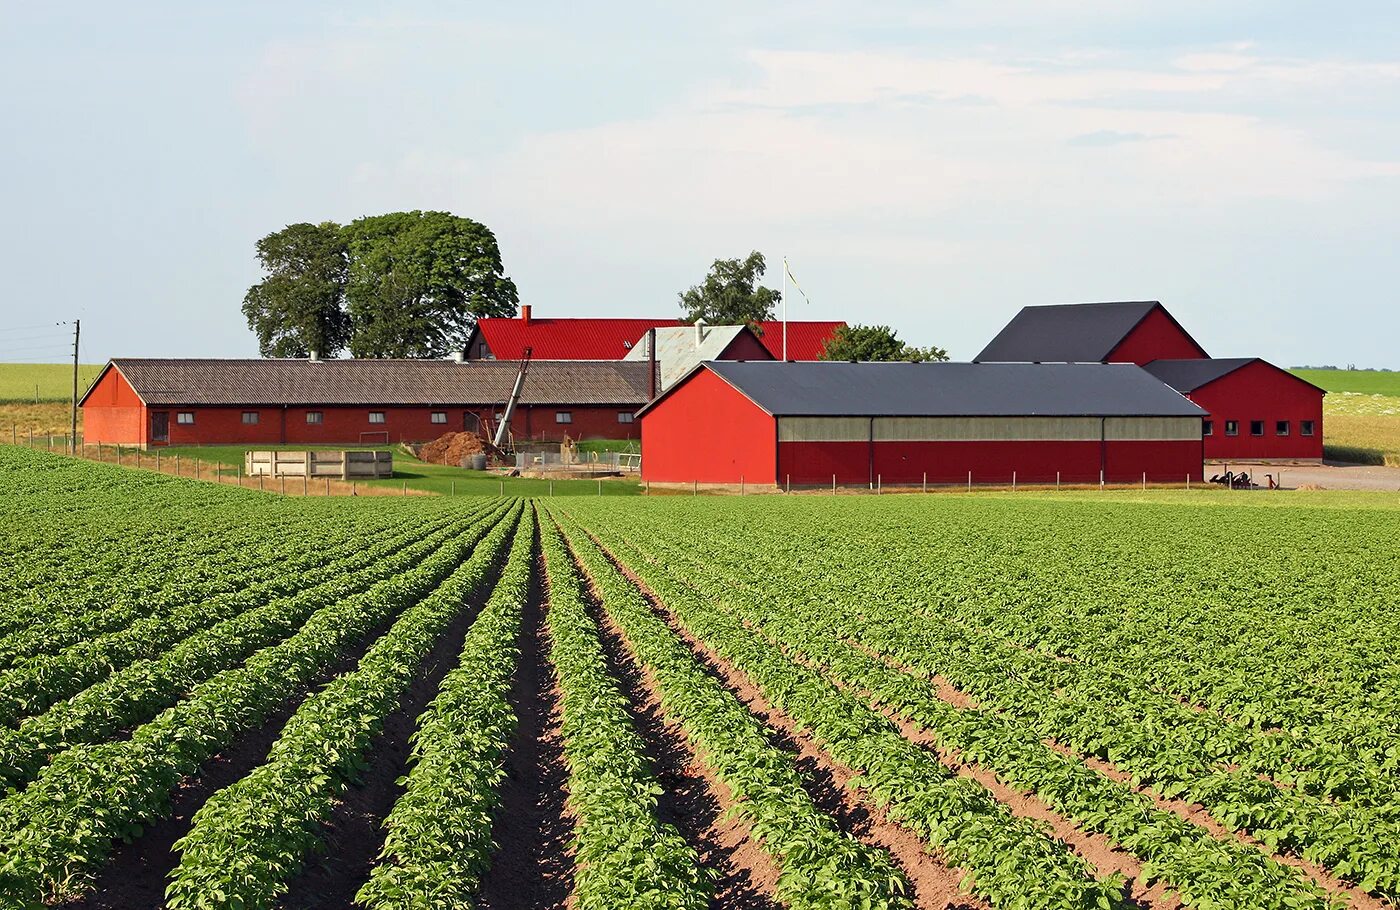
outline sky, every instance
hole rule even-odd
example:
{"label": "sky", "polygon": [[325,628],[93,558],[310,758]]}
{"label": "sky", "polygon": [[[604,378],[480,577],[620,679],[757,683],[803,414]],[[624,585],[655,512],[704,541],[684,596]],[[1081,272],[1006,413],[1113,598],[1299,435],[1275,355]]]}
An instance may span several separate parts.
{"label": "sky", "polygon": [[784,255],[811,302],[789,295],[789,317],[892,325],[903,339],[969,360],[1022,305],[1109,300],[1160,300],[1214,356],[1263,356],[1281,365],[1329,364],[1400,368],[1400,49],[1400,4],[1370,0],[1338,5],[1294,0],[1049,0],[656,4],[624,3],[0,3],[0,267],[0,361],[70,357],[64,321],[81,318],[85,363],[117,356],[256,356],[256,343],[239,310],[244,292],[259,279],[255,240],[286,225],[414,209],[449,210],[493,229],[508,272],[537,316],[677,316],[677,293],[701,280],[712,259],[764,252],[776,288]]}

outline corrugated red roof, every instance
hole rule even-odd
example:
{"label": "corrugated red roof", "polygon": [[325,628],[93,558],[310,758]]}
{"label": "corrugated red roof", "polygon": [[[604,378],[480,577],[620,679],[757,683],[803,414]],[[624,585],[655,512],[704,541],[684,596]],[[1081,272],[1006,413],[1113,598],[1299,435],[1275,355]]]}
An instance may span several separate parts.
{"label": "corrugated red roof", "polygon": [[[838,329],[847,324],[842,321],[789,321],[787,325],[786,360],[815,361],[820,360],[826,342]],[[783,360],[783,325],[781,321],[766,321],[759,324],[762,330],[760,341],[775,359]]]}
{"label": "corrugated red roof", "polygon": [[[623,358],[649,329],[685,325],[680,319],[571,318],[532,318],[528,322],[521,318],[483,318],[478,321],[476,331],[497,360],[522,359],[525,347],[530,347],[534,358],[546,360],[615,360]],[[819,360],[826,341],[844,321],[789,321],[787,325],[787,357],[794,360]],[[778,321],[761,322],[761,341],[774,358],[782,358],[782,323]],[[478,339],[474,336],[467,350],[475,352]]]}
{"label": "corrugated red roof", "polygon": [[679,319],[574,318],[544,318],[532,317],[528,323],[522,318],[483,318],[478,321],[477,328],[496,360],[521,360],[525,347],[531,347],[533,358],[548,360],[620,360],[649,329],[682,325]]}

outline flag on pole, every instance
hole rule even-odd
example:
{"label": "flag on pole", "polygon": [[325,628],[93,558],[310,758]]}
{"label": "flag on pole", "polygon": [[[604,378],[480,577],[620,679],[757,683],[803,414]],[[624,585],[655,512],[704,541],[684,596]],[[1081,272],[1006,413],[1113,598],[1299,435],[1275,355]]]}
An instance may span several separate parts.
{"label": "flag on pole", "polygon": [[807,303],[810,304],[810,299],[802,289],[791,272],[785,256],[783,262],[784,271],[787,278],[799,292]]}

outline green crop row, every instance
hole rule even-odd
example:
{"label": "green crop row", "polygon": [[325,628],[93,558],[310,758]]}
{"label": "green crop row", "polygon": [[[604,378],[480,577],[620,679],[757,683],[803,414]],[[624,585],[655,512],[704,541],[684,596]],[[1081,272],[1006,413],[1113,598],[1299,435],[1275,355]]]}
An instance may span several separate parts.
{"label": "green crop row", "polygon": [[1092,868],[1038,822],[1016,817],[977,782],[957,776],[928,751],[905,739],[891,721],[817,672],[790,659],[777,647],[750,632],[737,620],[685,586],[649,566],[616,537],[605,535],[609,546],[657,592],[689,631],[750,679],[771,703],[804,727],[830,756],[860,774],[860,784],[875,804],[885,806],[891,819],[912,831],[951,863],[968,871],[966,884],[997,907],[1094,908],[1114,906],[1120,899],[1124,880],[1115,875],[1096,881]]}
{"label": "green crop row", "polygon": [[695,853],[674,827],[657,819],[657,795],[662,791],[649,766],[643,742],[626,709],[626,698],[608,672],[597,629],[585,607],[582,583],[557,529],[548,524],[541,533],[550,588],[550,607],[547,614],[551,656],[561,693],[563,749],[569,772],[568,805],[575,817],[573,906],[581,910],[615,910],[626,906],[656,910],[701,910],[709,905],[710,879]]}
{"label": "green crop row", "polygon": [[[163,616],[148,617],[123,630],[87,640],[63,652],[33,659],[18,667],[0,673],[0,724],[11,724],[48,707],[137,661],[168,654],[168,649],[183,641],[187,651],[193,647],[205,649],[222,641],[222,623],[237,622],[262,605],[267,612],[284,611],[291,617],[301,616],[334,598],[360,590],[378,577],[386,559],[419,534],[378,541],[341,561],[302,576],[290,573],[273,581],[206,601],[196,601]],[[277,634],[276,628],[255,617],[252,627]],[[369,566],[372,571],[362,579],[354,573]],[[247,647],[258,647],[254,638]]]}
{"label": "green crop row", "polygon": [[635,587],[612,565],[587,535],[571,523],[569,544],[601,594],[601,603],[643,665],[653,675],[664,711],[678,720],[698,755],[730,790],[734,803],[733,813],[749,822],[757,839],[781,870],[775,895],[784,905],[795,908],[909,908],[908,882],[885,850],[870,848],[838,830],[831,817],[815,807],[797,772],[793,756],[771,744],[770,733],[731,692],[699,665],[689,648],[655,615]]}
{"label": "green crop row", "polygon": [[470,528],[480,517],[474,515],[421,540],[392,538],[370,549],[379,557],[369,572],[329,579],[295,596],[268,602],[184,639],[157,657],[132,663],[45,712],[25,719],[17,728],[0,728],[0,781],[14,788],[32,779],[56,751],[82,743],[98,742],[123,729],[138,724],[175,702],[192,687],[245,659],[248,655],[293,633],[315,613],[366,589],[383,579],[411,567],[449,538]]}
{"label": "green crop row", "polygon": [[91,873],[106,860],[116,841],[139,837],[147,824],[169,813],[172,793],[184,778],[196,772],[208,759],[266,721],[276,709],[324,673],[338,659],[398,613],[427,596],[462,561],[488,529],[488,520],[461,536],[450,539],[412,568],[312,616],[292,637],[256,653],[242,666],[221,672],[193,688],[187,697],[121,741],[77,746],[58,755],[29,787],[0,801],[0,900],[20,905],[80,893],[89,885]]}
{"label": "green crop row", "polygon": [[[6,635],[0,642],[0,667],[22,666],[36,656],[54,654],[78,643],[86,644],[99,636],[127,630],[144,619],[148,628],[161,630],[180,623],[180,608],[192,609],[211,623],[261,599],[283,595],[368,564],[366,555],[387,531],[399,537],[425,536],[451,519],[446,515],[432,516],[412,527],[366,528],[361,515],[343,517],[340,522],[317,521],[280,528],[276,539],[266,539],[255,545],[209,534],[221,555],[232,553],[237,557],[221,560],[206,554],[182,553],[179,571],[161,570],[166,582],[158,591],[128,590],[93,609],[55,614]],[[70,565],[70,571],[87,571],[81,562]]]}
{"label": "green crop row", "polygon": [[[824,607],[801,600],[775,601],[764,582],[753,584],[730,573],[710,572],[685,556],[685,545],[673,546],[645,546],[646,553],[698,592],[735,592],[714,600],[740,619],[866,697],[872,703],[913,721],[962,758],[994,772],[1005,784],[1034,795],[1084,829],[1103,835],[1141,860],[1144,882],[1163,881],[1191,907],[1287,910],[1329,907],[1329,899],[1294,869],[1267,858],[1256,849],[1233,840],[1217,838],[1176,815],[1157,808],[1152,800],[1043,744],[1041,736],[1026,725],[994,713],[959,709],[941,699],[934,684],[894,668],[844,640],[847,631]],[[989,686],[1001,682],[1002,675],[992,668],[982,673]],[[791,585],[791,580],[776,578],[774,585]]]}
{"label": "green crop row", "polygon": [[413,739],[412,768],[403,781],[404,791],[385,820],[386,838],[378,861],[355,900],[371,910],[431,910],[442,907],[471,907],[481,877],[491,862],[493,820],[499,806],[499,787],[505,776],[504,753],[518,721],[507,700],[519,663],[522,614],[534,567],[534,513],[532,508],[516,532],[505,568],[491,596],[467,633],[457,666],[442,681],[438,695],[419,718]]}
{"label": "green crop row", "polygon": [[271,908],[303,865],[305,856],[318,846],[337,798],[364,769],[364,757],[432,647],[487,576],[519,521],[520,505],[510,517],[497,522],[465,563],[458,567],[428,596],[403,612],[387,633],[368,650],[354,671],[341,676],[299,705],[271,750],[268,761],[228,787],[213,795],[195,815],[189,832],[174,845],[181,856],[166,892],[168,910],[211,910],[233,906],[248,910]]}

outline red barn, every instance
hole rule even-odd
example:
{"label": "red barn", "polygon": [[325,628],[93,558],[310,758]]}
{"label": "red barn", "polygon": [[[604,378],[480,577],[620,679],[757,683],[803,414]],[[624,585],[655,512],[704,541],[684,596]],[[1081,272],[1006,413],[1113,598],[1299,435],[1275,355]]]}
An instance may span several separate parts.
{"label": "red barn", "polygon": [[1115,482],[1201,480],[1203,411],[1139,367],[1124,364],[804,363],[716,361],[701,364],[637,414],[642,426],[644,480],[655,483],[786,485],[870,484],[966,483],[1012,483],[1096,482],[1101,478]]}
{"label": "red barn", "polygon": [[1205,358],[1209,356],[1158,301],[1025,306],[976,357],[974,362],[1103,362],[1134,363],[1140,366],[1157,359]]}
{"label": "red barn", "polygon": [[[517,360],[523,358],[526,347],[532,349],[533,357],[548,360],[612,360],[624,358],[635,348],[650,329],[686,326],[680,319],[534,318],[530,305],[524,305],[519,318],[480,318],[469,337],[465,352],[469,360]],[[844,322],[834,321],[788,321],[787,326],[787,358],[793,360],[819,360],[827,341]],[[758,323],[758,338],[772,358],[782,358],[783,324],[777,321]]]}
{"label": "red barn", "polygon": [[[496,424],[517,378],[519,363],[406,360],[312,360],[268,359],[232,360],[120,358],[109,361],[82,399],[85,442],[139,446],[234,444],[368,444],[428,441],[450,431],[476,431]],[[561,440],[566,433],[574,439],[632,437],[634,413],[649,399],[650,364],[629,362],[532,361],[511,429],[517,439]]]}
{"label": "red barn", "polygon": [[1259,358],[1196,360],[1157,360],[1146,365],[1145,369],[1210,413],[1203,430],[1207,460],[1321,460],[1323,456],[1322,417],[1324,390]]}
{"label": "red barn", "polygon": [[977,362],[1118,362],[1139,364],[1211,413],[1204,426],[1206,458],[1213,460],[1320,460],[1322,456],[1322,390],[1258,358],[1213,359],[1157,301],[1024,307],[978,356]]}

